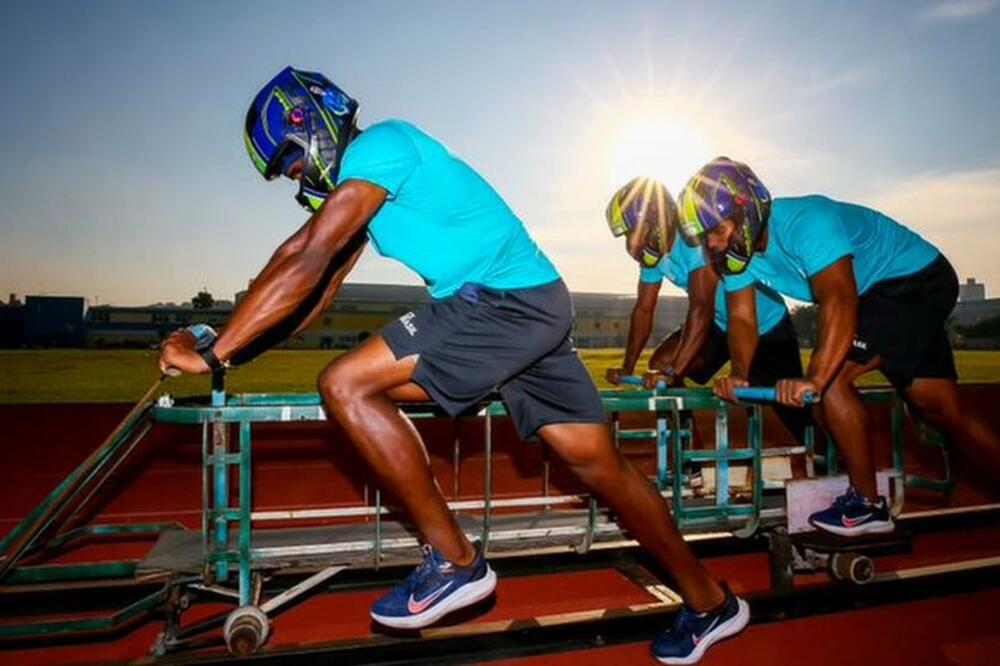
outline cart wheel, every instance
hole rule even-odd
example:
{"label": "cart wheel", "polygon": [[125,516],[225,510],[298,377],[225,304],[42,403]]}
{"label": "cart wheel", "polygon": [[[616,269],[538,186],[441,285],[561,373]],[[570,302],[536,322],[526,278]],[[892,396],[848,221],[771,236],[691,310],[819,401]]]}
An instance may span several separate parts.
{"label": "cart wheel", "polygon": [[834,553],[831,559],[830,566],[831,575],[838,580],[846,580],[859,585],[869,583],[874,577],[875,568],[872,560],[867,556],[855,553]]}
{"label": "cart wheel", "polygon": [[224,637],[230,652],[235,655],[246,656],[254,653],[266,642],[269,632],[269,624],[267,616],[258,608],[254,606],[241,606],[235,610],[228,616],[224,626]]}

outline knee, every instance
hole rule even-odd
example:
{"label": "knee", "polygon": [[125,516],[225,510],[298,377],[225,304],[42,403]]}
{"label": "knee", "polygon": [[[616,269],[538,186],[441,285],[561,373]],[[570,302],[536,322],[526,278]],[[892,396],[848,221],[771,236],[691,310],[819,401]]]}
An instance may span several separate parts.
{"label": "knee", "polygon": [[346,364],[334,361],[321,372],[317,379],[317,389],[325,404],[332,408],[340,407],[348,403],[356,397],[355,383],[351,379],[350,369]]}
{"label": "knee", "polygon": [[960,422],[962,417],[957,401],[949,400],[947,396],[922,396],[915,401],[911,395],[907,400],[915,410],[919,416],[932,423],[950,424]]}
{"label": "knee", "polygon": [[624,462],[620,455],[613,449],[608,449],[592,444],[573,446],[571,450],[562,452],[561,456],[576,474],[585,482],[593,486],[599,486],[620,474]]}
{"label": "knee", "polygon": [[846,419],[860,423],[865,421],[867,414],[856,389],[851,382],[834,380],[823,393],[821,400],[816,411],[826,427],[831,427],[831,424],[840,422]]}

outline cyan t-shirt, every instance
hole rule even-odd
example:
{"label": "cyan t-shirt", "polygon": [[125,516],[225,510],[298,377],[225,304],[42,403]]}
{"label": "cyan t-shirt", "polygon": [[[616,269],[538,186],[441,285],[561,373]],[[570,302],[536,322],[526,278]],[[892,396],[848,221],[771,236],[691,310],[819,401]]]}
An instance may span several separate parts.
{"label": "cyan t-shirt", "polygon": [[814,302],[810,279],[841,258],[852,255],[858,293],[863,294],[878,281],[910,275],[929,265],[940,254],[937,249],[914,232],[879,212],[857,205],[834,201],[824,196],[813,195],[793,198],[778,198],[773,201],[769,221],[768,243],[764,251],[756,253],[743,273],[724,277],[726,291],[736,291],[754,283],[772,288],[781,293],[802,301]]}
{"label": "cyan t-shirt", "polygon": [[557,270],[528,234],[523,224],[488,183],[467,164],[452,154],[440,143],[412,124],[397,120],[390,120],[372,125],[351,142],[344,154],[338,178],[339,183],[354,179],[370,182],[386,190],[387,198],[368,226],[368,236],[378,253],[398,260],[423,278],[432,297],[440,299],[450,296],[466,283],[477,283],[493,289],[513,289],[533,287],[553,282],[559,278]]}
{"label": "cyan t-shirt", "polygon": [[[706,265],[703,253],[700,246],[690,246],[678,235],[668,255],[662,258],[655,267],[643,267],[640,271],[640,281],[648,283],[660,283],[664,277],[675,285],[687,291],[690,280],[690,274]],[[776,326],[786,314],[786,306],[780,296],[769,288],[758,286],[756,291],[758,330],[760,334],[766,333]],[[728,316],[725,291],[720,285],[716,291],[714,319],[715,324],[723,331],[728,330]]]}

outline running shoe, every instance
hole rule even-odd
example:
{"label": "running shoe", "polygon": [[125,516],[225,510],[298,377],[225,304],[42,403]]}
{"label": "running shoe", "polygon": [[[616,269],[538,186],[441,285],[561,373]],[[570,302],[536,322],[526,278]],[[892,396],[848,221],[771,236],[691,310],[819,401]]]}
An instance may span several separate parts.
{"label": "running shoe", "polygon": [[655,638],[651,647],[652,654],[662,664],[693,664],[698,662],[711,645],[723,639],[739,633],[748,624],[750,617],[749,607],[746,601],[736,596],[729,590],[728,586],[724,586],[726,596],[723,605],[714,612],[698,613],[685,604],[677,616],[672,627]]}
{"label": "running shoe", "polygon": [[476,543],[476,557],[470,565],[464,567],[455,565],[447,560],[438,552],[429,546],[423,546],[425,559],[406,579],[375,602],[370,611],[371,617],[380,624],[396,629],[419,629],[431,625],[449,613],[476,603],[488,597],[496,588],[496,575],[484,558],[481,545]]}
{"label": "running shoe", "polygon": [[808,521],[815,527],[841,536],[852,537],[870,533],[891,533],[895,527],[890,516],[886,499],[881,496],[874,503],[850,486],[846,493],[836,498],[831,506],[810,516]]}

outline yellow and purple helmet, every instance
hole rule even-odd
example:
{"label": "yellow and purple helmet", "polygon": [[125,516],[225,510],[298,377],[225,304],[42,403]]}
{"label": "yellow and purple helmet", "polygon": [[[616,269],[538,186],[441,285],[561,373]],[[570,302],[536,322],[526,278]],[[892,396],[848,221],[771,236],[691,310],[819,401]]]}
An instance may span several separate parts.
{"label": "yellow and purple helmet", "polygon": [[767,189],[747,165],[724,157],[717,157],[704,166],[690,179],[679,197],[680,221],[681,232],[690,242],[700,241],[705,234],[726,220],[733,220],[737,226],[733,239],[723,256],[713,257],[713,262],[721,272],[732,274],[743,272],[754,254],[756,244],[763,233],[770,213],[771,197]]}
{"label": "yellow and purple helmet", "polygon": [[614,237],[629,236],[635,233],[644,233],[646,240],[641,249],[641,257],[635,257],[645,266],[654,267],[668,251],[673,237],[678,217],[676,204],[664,185],[654,179],[646,177],[636,177],[614,193],[606,209],[606,219]]}
{"label": "yellow and purple helmet", "polygon": [[316,211],[336,186],[340,161],[348,143],[356,132],[357,103],[321,74],[297,70],[289,66],[282,70],[257,93],[247,112],[244,137],[248,152],[254,165],[264,178],[271,180],[284,173],[295,162],[305,157],[296,200],[308,211]]}

